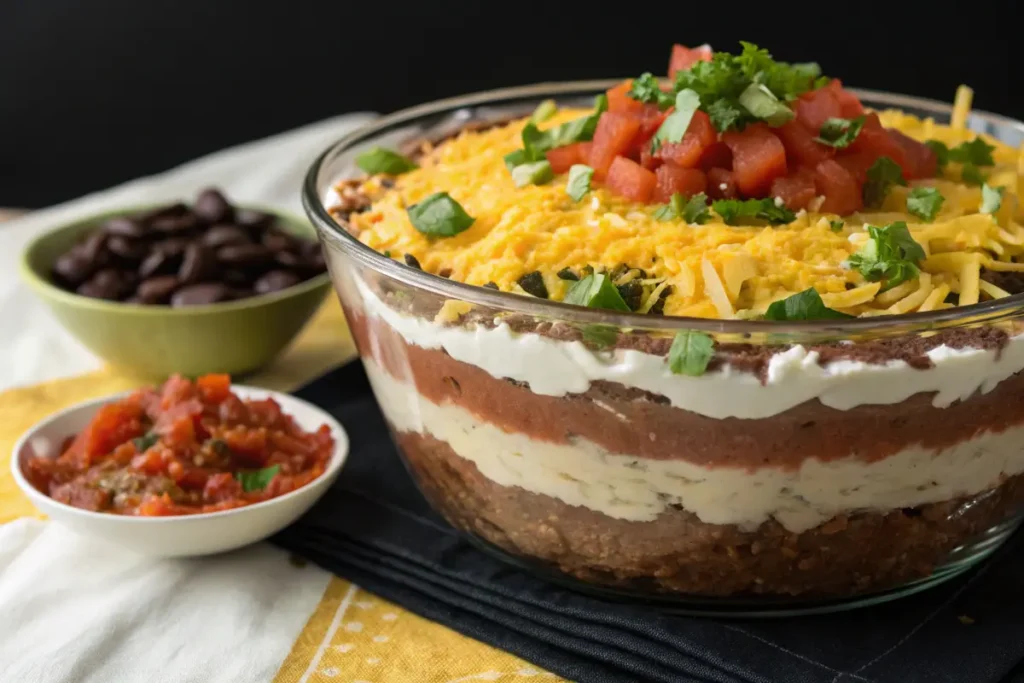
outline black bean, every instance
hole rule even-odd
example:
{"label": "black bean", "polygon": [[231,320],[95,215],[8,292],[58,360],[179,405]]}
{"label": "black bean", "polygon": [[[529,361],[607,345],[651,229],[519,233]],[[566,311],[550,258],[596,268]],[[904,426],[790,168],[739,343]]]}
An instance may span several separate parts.
{"label": "black bean", "polygon": [[120,216],[108,220],[104,222],[101,229],[108,235],[131,238],[137,238],[142,237],[145,233],[145,229],[142,223],[138,219],[128,216]]}
{"label": "black bean", "polygon": [[232,266],[254,267],[263,265],[273,260],[273,252],[261,244],[241,244],[221,247],[216,253],[217,258],[221,263]]}
{"label": "black bean", "polygon": [[181,262],[181,255],[170,255],[161,251],[154,251],[145,258],[140,265],[138,270],[138,274],[142,279],[147,279],[156,275],[169,273],[177,270]]}
{"label": "black bean", "polygon": [[94,269],[93,263],[80,253],[69,251],[58,258],[53,267],[53,272],[55,279],[67,286],[74,288],[86,281],[92,273]]}
{"label": "black bean", "polygon": [[121,298],[125,292],[125,280],[121,273],[115,269],[107,268],[98,272],[86,282],[77,288],[77,293],[87,297],[111,300],[116,300]]}
{"label": "black bean", "polygon": [[279,230],[271,228],[265,231],[261,239],[262,244],[273,251],[282,251],[291,248],[296,242],[295,238]]}
{"label": "black bean", "polygon": [[161,304],[166,303],[173,293],[178,289],[181,283],[174,275],[156,276],[155,277],[142,281],[139,285],[136,291],[136,297],[141,303],[150,304]]}
{"label": "black bean", "polygon": [[159,218],[184,216],[190,212],[189,207],[185,204],[181,202],[162,206],[147,212],[136,218],[141,222],[144,227],[150,227],[152,222]]}
{"label": "black bean", "polygon": [[184,284],[194,284],[213,277],[216,271],[217,261],[215,254],[210,248],[196,242],[188,245],[184,253],[182,263],[178,271],[178,279]]}
{"label": "black bean", "polygon": [[267,273],[257,280],[254,286],[255,293],[264,294],[281,290],[299,283],[301,280],[297,275],[291,272],[282,270],[275,270]]}
{"label": "black bean", "polygon": [[494,282],[490,281],[483,285],[484,288],[487,288],[495,290],[499,290],[499,286]]}
{"label": "black bean", "polygon": [[203,235],[201,239],[204,244],[214,249],[228,245],[246,243],[250,242],[250,238],[248,232],[239,226],[230,224],[217,224],[209,228]]}
{"label": "black bean", "polygon": [[100,261],[103,253],[105,249],[108,236],[102,232],[94,232],[87,237],[81,244],[79,248],[82,255],[90,261],[95,262]]}
{"label": "black bean", "polygon": [[253,232],[258,232],[272,224],[275,219],[273,215],[258,211],[247,209],[236,209],[235,214],[234,223]]}
{"label": "black bean", "polygon": [[208,223],[217,223],[230,220],[234,209],[221,192],[214,188],[208,188],[200,193],[195,202],[193,209],[194,213],[202,220]]}
{"label": "black bean", "polygon": [[179,237],[171,237],[159,241],[153,244],[154,251],[158,251],[163,253],[168,256],[178,256],[182,254],[189,243],[187,239]]}
{"label": "black bean", "polygon": [[404,262],[410,267],[417,269],[422,270],[422,266],[416,257],[411,254],[404,254]]}
{"label": "black bean", "polygon": [[107,249],[113,254],[123,261],[133,263],[137,263],[147,254],[149,250],[147,245],[138,241],[119,236],[111,236],[107,241]]}
{"label": "black bean", "polygon": [[230,291],[227,286],[222,283],[204,283],[184,287],[175,292],[171,298],[171,306],[176,307],[211,304],[227,300],[230,296]]}
{"label": "black bean", "polygon": [[632,280],[625,284],[616,286],[620,295],[629,308],[633,311],[638,310],[643,302],[644,288],[638,280]]}
{"label": "black bean", "polygon": [[549,294],[542,276],[539,271],[536,271],[525,274],[516,281],[522,289],[528,293],[539,298],[547,299]]}
{"label": "black bean", "polygon": [[171,234],[187,233],[200,225],[198,217],[191,213],[187,213],[176,216],[162,216],[153,219],[150,225],[153,230],[160,233]]}
{"label": "black bean", "polygon": [[571,268],[566,267],[557,272],[557,277],[563,280],[572,281],[577,281],[580,279]]}
{"label": "black bean", "polygon": [[281,251],[274,254],[275,261],[279,264],[290,269],[301,269],[306,265],[306,261],[291,251]]}
{"label": "black bean", "polygon": [[252,280],[251,274],[243,270],[235,269],[222,270],[220,278],[225,283],[234,287],[246,287],[251,284]]}

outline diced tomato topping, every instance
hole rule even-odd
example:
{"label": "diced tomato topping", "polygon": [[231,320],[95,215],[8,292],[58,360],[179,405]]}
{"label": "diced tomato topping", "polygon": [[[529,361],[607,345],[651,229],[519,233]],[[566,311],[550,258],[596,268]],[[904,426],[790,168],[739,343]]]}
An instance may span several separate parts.
{"label": "diced tomato topping", "polygon": [[707,191],[709,198],[716,199],[733,199],[738,197],[738,193],[733,173],[729,170],[722,168],[711,168],[707,173],[707,180],[708,184]]}
{"label": "diced tomato topping", "polygon": [[590,164],[594,171],[595,178],[602,179],[607,173],[615,157],[626,154],[640,130],[641,122],[639,118],[625,114],[610,111],[602,114],[595,131],[590,157]]}
{"label": "diced tomato topping", "polygon": [[887,132],[895,143],[900,146],[907,161],[907,166],[909,173],[906,174],[907,179],[915,179],[930,178],[936,175],[938,167],[938,161],[937,156],[933,150],[925,144],[918,141],[894,129],[889,129]]}
{"label": "diced tomato topping", "polygon": [[862,205],[861,185],[842,165],[835,160],[827,160],[818,164],[813,175],[817,193],[825,197],[824,201],[820,208],[820,212],[847,215],[860,209]]}
{"label": "diced tomato topping", "polygon": [[864,108],[858,97],[842,87],[841,82],[837,79],[832,79],[826,87],[832,90],[839,104],[842,118],[851,119],[858,117],[864,114]]}
{"label": "diced tomato topping", "polygon": [[797,211],[804,208],[817,196],[817,192],[813,172],[801,170],[789,176],[777,178],[773,181],[770,192],[770,196],[780,198],[790,210]]}
{"label": "diced tomato topping", "polygon": [[550,164],[554,173],[566,173],[572,165],[576,164],[587,163],[591,143],[587,142],[579,142],[552,149],[545,153],[546,158]]}
{"label": "diced tomato topping", "polygon": [[866,182],[868,169],[871,167],[875,160],[873,155],[866,153],[844,153],[834,159],[838,163],[852,175],[859,184]]}
{"label": "diced tomato topping", "polygon": [[106,455],[123,442],[142,435],[144,430],[142,424],[142,408],[136,403],[126,401],[118,403],[103,405],[87,428],[77,435],[65,453],[66,457],[82,467],[88,467],[98,458]]}
{"label": "diced tomato topping", "polygon": [[701,156],[699,164],[700,168],[706,171],[712,168],[718,168],[731,169],[732,163],[732,153],[728,146],[724,143],[719,141],[712,144],[705,148]]}
{"label": "diced tomato topping", "polygon": [[641,148],[639,164],[649,170],[655,170],[663,164],[662,160],[651,154],[649,148],[649,144]]}
{"label": "diced tomato topping", "polygon": [[833,89],[825,87],[805,93],[799,97],[795,104],[796,119],[802,124],[814,135],[818,135],[823,124],[830,118],[842,118],[842,109]]}
{"label": "diced tomato topping", "polygon": [[708,115],[700,111],[696,111],[682,139],[677,143],[663,143],[654,156],[683,168],[693,168],[698,166],[705,150],[717,142],[717,135]]}
{"label": "diced tomato topping", "polygon": [[816,141],[813,134],[804,126],[796,121],[791,121],[773,131],[780,139],[786,151],[787,163],[792,166],[807,166],[812,168],[822,161],[832,157],[834,153],[831,148]]}
{"label": "diced tomato topping", "polygon": [[606,183],[609,189],[616,194],[632,201],[645,202],[651,198],[657,184],[657,179],[654,173],[644,168],[634,161],[618,155],[613,161],[608,171]]}
{"label": "diced tomato topping", "polygon": [[909,177],[913,170],[903,150],[902,146],[893,139],[882,125],[877,113],[868,113],[860,133],[847,149],[851,153],[861,153],[876,159],[883,156],[887,156],[897,163],[901,168],[905,177]]}
{"label": "diced tomato topping", "polygon": [[209,402],[218,403],[227,398],[230,394],[231,380],[229,375],[225,374],[210,374],[199,377],[195,382],[198,387],[201,395],[204,400]]}
{"label": "diced tomato topping", "polygon": [[643,110],[644,104],[639,101],[629,97],[627,93],[629,92],[632,86],[632,81],[628,80],[608,90],[606,94],[608,99],[608,111],[619,113],[627,113],[638,114]]}
{"label": "diced tomato topping", "polygon": [[743,131],[728,131],[723,136],[723,140],[730,148],[733,154],[733,175],[741,195],[753,197],[764,196],[769,190],[774,179],[787,174],[787,166],[785,150],[782,143],[766,124],[760,123],[747,126]]}
{"label": "diced tomato topping", "polygon": [[655,172],[657,183],[653,196],[653,201],[660,203],[665,203],[669,201],[674,193],[679,193],[687,197],[706,191],[707,185],[707,177],[703,171],[696,169],[682,168],[670,163],[666,163],[658,168]]}
{"label": "diced tomato topping", "polygon": [[690,68],[694,64],[699,61],[711,61],[713,54],[711,47],[707,44],[693,48],[689,48],[679,44],[674,44],[672,50],[668,70],[668,74],[670,78],[674,78],[676,73]]}

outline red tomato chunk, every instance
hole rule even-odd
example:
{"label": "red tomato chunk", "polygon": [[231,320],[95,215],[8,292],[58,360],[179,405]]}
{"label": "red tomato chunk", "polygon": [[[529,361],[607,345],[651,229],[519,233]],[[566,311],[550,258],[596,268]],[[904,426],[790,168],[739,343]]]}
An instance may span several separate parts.
{"label": "red tomato chunk", "polygon": [[193,382],[178,376],[170,377],[160,389],[141,389],[121,401],[102,407],[87,427],[73,439],[58,458],[32,457],[25,466],[32,485],[60,502],[87,510],[138,516],[184,515],[230,509],[278,497],[305,485],[324,473],[335,444],[326,425],[307,433],[271,399],[244,401],[233,393],[228,375],[206,375]]}

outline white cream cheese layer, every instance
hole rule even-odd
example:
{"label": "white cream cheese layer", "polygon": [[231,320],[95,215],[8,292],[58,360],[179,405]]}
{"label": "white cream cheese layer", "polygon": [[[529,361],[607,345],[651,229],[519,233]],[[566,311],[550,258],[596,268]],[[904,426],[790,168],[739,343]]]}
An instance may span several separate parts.
{"label": "white cream cheese layer", "polygon": [[798,470],[787,471],[765,467],[752,472],[737,468],[709,468],[677,460],[653,460],[612,453],[587,440],[579,439],[568,445],[535,440],[524,434],[506,432],[454,404],[438,405],[421,397],[415,386],[393,378],[372,359],[364,358],[364,365],[384,414],[398,431],[426,434],[448,444],[457,455],[474,463],[483,475],[501,486],[514,486],[621,519],[640,522],[652,520],[672,505],[688,510],[705,523],[736,525],[749,530],[772,518],[794,533],[805,531],[848,511],[889,510],[921,505],[980,493],[999,484],[1000,478],[1024,472],[1024,428],[987,432],[943,450],[933,450],[911,447],[877,462],[865,462],[854,455],[828,463],[809,457]]}
{"label": "white cream cheese layer", "polygon": [[532,333],[518,333],[502,322],[493,327],[448,325],[400,313],[384,304],[359,278],[355,278],[365,314],[383,320],[409,343],[427,349],[442,349],[455,359],[481,368],[493,376],[527,383],[534,393],[555,396],[586,392],[593,381],[604,380],[666,396],[673,406],[714,418],[766,419],[812,399],[842,411],[866,404],[897,404],[918,393],[935,393],[933,404],[941,408],[979,392],[990,392],[998,383],[1024,369],[1024,335],[1013,337],[1001,352],[983,349],[954,349],[942,345],[927,352],[934,366],[920,371],[899,360],[876,364],[845,360],[819,365],[817,353],[797,345],[770,358],[764,385],[754,375],[727,367],[696,377],[671,374],[665,358],[634,350],[595,353],[580,342],[560,341]]}

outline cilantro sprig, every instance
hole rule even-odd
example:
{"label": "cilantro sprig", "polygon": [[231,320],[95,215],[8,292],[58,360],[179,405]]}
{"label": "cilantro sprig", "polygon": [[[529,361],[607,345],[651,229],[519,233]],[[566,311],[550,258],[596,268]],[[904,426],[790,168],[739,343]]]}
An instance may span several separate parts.
{"label": "cilantro sprig", "polygon": [[865,205],[871,208],[877,208],[881,206],[893,185],[905,186],[907,184],[903,176],[901,167],[888,156],[880,156],[867,171],[867,179],[863,187],[863,198]]}
{"label": "cilantro sprig", "polygon": [[778,301],[773,302],[766,311],[765,320],[780,321],[822,320],[829,319],[847,319],[853,316],[828,308],[824,303],[816,289],[812,287]]}
{"label": "cilantro sprig", "polygon": [[280,465],[275,465],[257,470],[247,471],[239,471],[235,473],[235,478],[239,481],[244,492],[260,491],[265,489],[270,483],[280,470]]}
{"label": "cilantro sprig", "polygon": [[431,236],[448,237],[453,236],[467,230],[476,220],[466,212],[463,207],[446,192],[439,192],[430,195],[418,203],[408,207],[407,211],[411,224],[420,232]]}
{"label": "cilantro sprig", "polygon": [[662,90],[660,80],[651,73],[645,73],[633,80],[630,89],[627,94],[630,98],[646,104],[657,104],[662,111],[674,105],[675,100],[673,93]]}
{"label": "cilantro sprig", "polygon": [[982,202],[980,208],[980,213],[994,214],[1001,208],[1004,188],[1000,187],[992,187],[986,184],[982,186]]}
{"label": "cilantro sprig", "polygon": [[926,255],[924,249],[913,239],[905,222],[899,221],[880,227],[867,225],[870,239],[861,249],[849,258],[848,265],[857,270],[868,280],[873,282],[884,281],[882,291],[890,289],[904,282],[918,277],[920,272],[919,265]]}
{"label": "cilantro sprig", "polygon": [[858,136],[866,120],[865,115],[853,119],[829,118],[822,125],[815,140],[823,144],[839,149],[848,147]]}
{"label": "cilantro sprig", "polygon": [[700,98],[693,90],[682,90],[675,95],[675,110],[664,120],[651,140],[652,152],[656,151],[663,143],[677,143],[682,140],[692,120],[694,114],[700,106]]}
{"label": "cilantro sprig", "polygon": [[582,164],[575,164],[570,167],[566,189],[568,195],[575,201],[579,201],[590,191],[594,170],[592,167]]}
{"label": "cilantro sprig", "polygon": [[574,304],[591,308],[597,308],[627,312],[631,310],[609,277],[602,273],[591,273],[574,283],[570,288],[563,299],[564,303]]}
{"label": "cilantro sprig", "polygon": [[774,225],[790,223],[796,219],[796,214],[784,205],[779,205],[771,198],[764,199],[732,200],[717,200],[712,203],[712,207],[727,224],[734,225],[744,220],[755,219],[764,220]]}
{"label": "cilantro sprig", "polygon": [[701,332],[690,330],[683,330],[676,333],[669,351],[668,358],[669,369],[674,374],[681,374],[691,376],[699,376],[704,374],[714,354],[714,342],[710,336]]}
{"label": "cilantro sprig", "polygon": [[992,153],[996,148],[987,143],[979,137],[967,142],[962,143],[952,148],[948,147],[944,142],[937,140],[929,140],[925,143],[936,155],[939,167],[944,168],[950,161],[976,167],[983,166],[991,166],[995,163]]}
{"label": "cilantro sprig", "polygon": [[673,193],[668,204],[662,205],[655,210],[653,217],[660,221],[676,220],[681,219],[690,224],[702,225],[710,219],[710,213],[707,201],[707,197],[703,192],[692,196],[688,200],[680,193]]}
{"label": "cilantro sprig", "polygon": [[933,221],[944,202],[944,196],[935,187],[916,187],[910,191],[907,197],[907,209],[909,213],[928,222]]}

